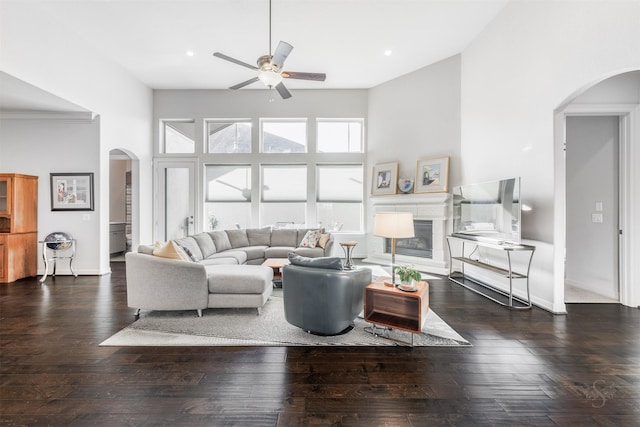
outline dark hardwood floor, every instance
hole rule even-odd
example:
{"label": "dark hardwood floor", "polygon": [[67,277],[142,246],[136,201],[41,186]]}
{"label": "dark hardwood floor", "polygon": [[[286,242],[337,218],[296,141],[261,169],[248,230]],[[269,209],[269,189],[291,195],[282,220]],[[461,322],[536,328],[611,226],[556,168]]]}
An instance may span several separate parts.
{"label": "dark hardwood floor", "polygon": [[541,426],[640,426],[640,310],[613,304],[569,304],[568,315],[555,316],[539,309],[521,312],[510,311],[445,280],[431,281],[430,306],[474,346],[465,348],[388,348],[152,347],[98,347],[99,343],[133,321],[133,309],[127,308],[124,263],[113,263],[113,274],[101,277],[55,277],[42,286],[36,278],[0,285],[1,331],[0,404],[2,425],[115,426],[179,425],[270,426],[321,425],[352,426],[522,425]]}

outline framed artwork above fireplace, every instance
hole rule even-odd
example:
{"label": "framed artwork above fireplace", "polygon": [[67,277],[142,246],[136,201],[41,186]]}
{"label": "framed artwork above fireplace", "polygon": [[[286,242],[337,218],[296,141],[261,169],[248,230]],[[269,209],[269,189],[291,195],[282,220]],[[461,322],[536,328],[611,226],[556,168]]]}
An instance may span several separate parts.
{"label": "framed artwork above fireplace", "polygon": [[415,184],[415,192],[418,193],[443,192],[448,192],[449,157],[446,156],[442,157],[435,157],[417,160]]}

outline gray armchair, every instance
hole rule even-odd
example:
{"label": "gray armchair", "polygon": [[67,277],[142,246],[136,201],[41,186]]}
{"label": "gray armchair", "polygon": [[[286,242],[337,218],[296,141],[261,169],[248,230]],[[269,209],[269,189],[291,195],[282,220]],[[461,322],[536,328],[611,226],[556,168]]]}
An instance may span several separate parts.
{"label": "gray armchair", "polygon": [[319,335],[337,335],[350,330],[354,320],[363,309],[364,288],[372,281],[371,269],[362,268],[353,270],[341,270],[340,258],[316,258],[312,259],[290,254],[291,264],[283,267],[283,294],[285,317],[289,323],[311,333]]}

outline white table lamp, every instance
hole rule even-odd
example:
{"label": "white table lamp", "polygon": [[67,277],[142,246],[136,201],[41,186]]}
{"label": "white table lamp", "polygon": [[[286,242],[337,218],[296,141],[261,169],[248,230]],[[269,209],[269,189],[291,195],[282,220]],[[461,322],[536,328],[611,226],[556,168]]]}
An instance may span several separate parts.
{"label": "white table lamp", "polygon": [[374,235],[380,237],[391,238],[391,272],[392,276],[390,285],[395,285],[395,273],[393,267],[395,263],[396,238],[410,238],[415,237],[414,230],[413,214],[408,212],[379,212],[375,214],[374,223]]}

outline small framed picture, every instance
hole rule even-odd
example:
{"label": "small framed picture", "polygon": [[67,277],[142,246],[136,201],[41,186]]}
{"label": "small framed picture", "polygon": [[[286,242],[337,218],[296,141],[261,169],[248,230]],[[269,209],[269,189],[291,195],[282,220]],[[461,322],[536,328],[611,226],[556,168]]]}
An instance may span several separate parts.
{"label": "small framed picture", "polygon": [[380,195],[389,195],[396,194],[397,190],[398,162],[391,162],[373,166],[372,187],[371,195],[375,196]]}
{"label": "small framed picture", "polygon": [[418,160],[415,181],[415,192],[418,193],[441,192],[448,192],[448,186],[449,156],[437,157],[422,159]]}
{"label": "small framed picture", "polygon": [[93,179],[93,173],[50,173],[51,211],[94,211]]}

